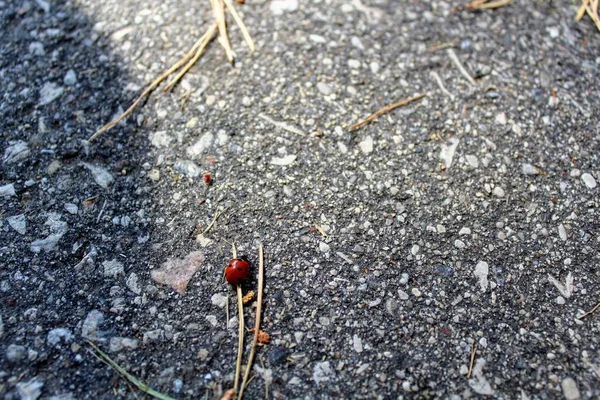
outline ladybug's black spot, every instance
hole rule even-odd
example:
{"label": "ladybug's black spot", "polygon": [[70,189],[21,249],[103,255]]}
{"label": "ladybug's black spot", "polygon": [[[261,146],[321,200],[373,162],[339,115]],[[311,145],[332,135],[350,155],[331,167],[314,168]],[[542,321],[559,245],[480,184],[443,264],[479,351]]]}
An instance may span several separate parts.
{"label": "ladybug's black spot", "polygon": [[241,267],[237,267],[238,272],[239,271],[242,271],[242,268]]}

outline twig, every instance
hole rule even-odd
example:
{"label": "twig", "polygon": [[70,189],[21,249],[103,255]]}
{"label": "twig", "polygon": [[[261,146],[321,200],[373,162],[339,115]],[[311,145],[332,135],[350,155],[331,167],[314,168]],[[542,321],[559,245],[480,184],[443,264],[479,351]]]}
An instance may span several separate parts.
{"label": "twig", "polygon": [[433,71],[431,71],[431,75],[434,79],[438,85],[438,86],[442,92],[453,100],[454,99],[454,95],[448,91],[445,87],[441,78],[437,72]]}
{"label": "twig", "polygon": [[477,346],[475,343],[473,343],[471,351],[470,362],[469,369],[467,375],[467,379],[470,379],[473,369],[476,354]]}
{"label": "twig", "polygon": [[600,303],[599,303],[590,310],[577,318],[580,320],[581,320],[586,317],[590,315],[596,311],[596,310],[600,308]]}
{"label": "twig", "polygon": [[257,304],[255,320],[254,336],[250,353],[243,380],[238,398],[238,400],[242,400],[244,390],[247,385],[258,340],[258,335],[260,331],[260,323],[262,304],[264,277],[264,262],[263,247],[261,243],[259,246],[259,261],[258,284]]}
{"label": "twig", "polygon": [[263,120],[273,125],[291,133],[297,134],[297,135],[301,136],[305,136],[306,134],[302,131],[299,129],[284,122],[281,122],[274,120],[266,115],[261,113],[262,114],[258,114],[258,117]]}
{"label": "twig", "polygon": [[469,74],[461,63],[453,49],[447,49],[447,53],[452,61],[461,73],[467,80],[471,85],[475,86],[477,85],[475,81],[471,75]]}
{"label": "twig", "polygon": [[246,26],[241,18],[233,6],[230,0],[223,0],[225,5],[230,12],[234,20],[240,29],[243,36],[247,44],[251,51],[255,51],[255,45],[248,31]]}
{"label": "twig", "polygon": [[169,396],[159,392],[151,388],[147,385],[140,381],[128,372],[114,361],[106,354],[99,349],[95,344],[88,340],[88,343],[96,353],[91,353],[97,358],[101,361],[105,363],[116,371],[120,375],[125,379],[135,386],[141,391],[146,393],[156,398],[163,400],[175,400]]}
{"label": "twig", "polygon": [[368,124],[377,118],[397,108],[402,106],[407,105],[413,102],[421,99],[427,95],[425,94],[420,94],[410,98],[388,105],[382,108],[376,112],[365,119],[361,121],[350,126],[349,131],[351,132],[360,128],[363,126]]}

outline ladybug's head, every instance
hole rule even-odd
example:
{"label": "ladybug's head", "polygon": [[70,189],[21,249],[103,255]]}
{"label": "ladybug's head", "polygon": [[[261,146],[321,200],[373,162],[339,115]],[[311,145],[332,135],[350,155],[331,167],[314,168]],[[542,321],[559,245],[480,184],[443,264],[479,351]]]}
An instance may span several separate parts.
{"label": "ladybug's head", "polygon": [[248,261],[248,257],[246,255],[242,255],[238,257],[238,259],[246,261]]}

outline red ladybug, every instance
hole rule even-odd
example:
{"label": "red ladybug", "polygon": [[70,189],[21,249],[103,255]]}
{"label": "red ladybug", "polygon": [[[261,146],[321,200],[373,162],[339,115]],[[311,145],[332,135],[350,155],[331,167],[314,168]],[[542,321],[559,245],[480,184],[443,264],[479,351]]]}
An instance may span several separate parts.
{"label": "red ladybug", "polygon": [[240,258],[232,259],[227,265],[224,272],[225,278],[230,284],[235,285],[240,285],[242,281],[248,277],[250,270],[250,264],[245,256],[241,256]]}

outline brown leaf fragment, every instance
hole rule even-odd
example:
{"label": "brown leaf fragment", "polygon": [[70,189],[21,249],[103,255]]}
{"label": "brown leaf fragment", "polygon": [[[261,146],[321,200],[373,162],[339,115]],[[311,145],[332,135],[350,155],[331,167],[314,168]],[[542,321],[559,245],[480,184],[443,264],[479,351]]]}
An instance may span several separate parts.
{"label": "brown leaf fragment", "polygon": [[245,295],[243,296],[242,301],[243,305],[247,305],[251,303],[256,297],[256,295],[254,291],[250,291]]}
{"label": "brown leaf fragment", "polygon": [[[270,342],[270,335],[264,331],[263,330],[259,330],[258,337],[258,342],[262,344],[269,344]],[[252,329],[251,328],[250,333],[254,333],[256,329]]]}

